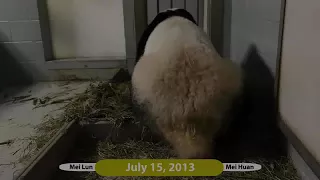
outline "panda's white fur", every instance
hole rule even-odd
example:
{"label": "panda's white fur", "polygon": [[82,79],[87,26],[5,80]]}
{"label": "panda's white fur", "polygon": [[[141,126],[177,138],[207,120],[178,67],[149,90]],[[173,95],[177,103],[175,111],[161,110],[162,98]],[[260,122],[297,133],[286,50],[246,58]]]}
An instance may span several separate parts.
{"label": "panda's white fur", "polygon": [[146,106],[147,110],[161,132],[166,139],[174,148],[180,158],[203,158],[213,155],[212,142],[219,131],[224,122],[224,118],[231,105],[234,98],[241,92],[242,84],[242,75],[240,67],[229,60],[221,58],[213,46],[210,40],[203,30],[189,20],[179,16],[174,16],[162,21],[153,31],[148,38],[143,54],[135,66],[132,77],[133,97],[138,104]]}

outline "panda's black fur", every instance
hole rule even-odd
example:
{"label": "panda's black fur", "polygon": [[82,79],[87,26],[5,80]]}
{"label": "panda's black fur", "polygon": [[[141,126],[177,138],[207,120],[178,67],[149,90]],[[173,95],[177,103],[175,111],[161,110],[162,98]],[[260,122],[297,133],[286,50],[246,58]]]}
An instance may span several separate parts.
{"label": "panda's black fur", "polygon": [[141,57],[144,53],[145,47],[149,37],[155,28],[162,22],[166,20],[171,17],[176,16],[182,17],[187,19],[191,21],[195,24],[197,24],[194,18],[189,12],[184,9],[179,9],[175,10],[169,9],[169,10],[162,12],[159,13],[147,27],[141,37],[138,44],[136,54],[136,63],[138,62]]}
{"label": "panda's black fur", "polygon": [[[144,53],[145,48],[149,37],[154,30],[159,24],[168,19],[175,16],[185,18],[197,25],[197,23],[194,18],[189,12],[184,9],[168,9],[168,10],[158,13],[156,16],[145,29],[138,43],[136,51],[136,55],[135,64],[138,63],[139,60]],[[154,134],[154,141],[158,141],[161,139],[160,134],[157,127],[156,128],[154,123],[150,123],[149,119],[152,119],[152,115],[151,115],[145,110],[146,108],[144,104],[138,104],[133,97],[132,102],[133,106],[133,110],[135,117],[139,119],[153,130]],[[133,96],[133,94],[131,91],[131,96]]]}
{"label": "panda's black fur", "polygon": [[[167,10],[156,15],[156,16],[144,31],[139,41],[137,46],[136,53],[135,64],[136,64],[144,53],[145,47],[147,42],[150,35],[157,26],[159,24],[169,18],[175,16],[177,16],[185,18],[191,21],[195,24],[197,24],[194,18],[189,12],[184,9],[175,9],[177,10],[171,9]],[[131,76],[128,70],[121,68],[110,81],[111,82],[116,83],[120,83],[127,82],[131,80]]]}

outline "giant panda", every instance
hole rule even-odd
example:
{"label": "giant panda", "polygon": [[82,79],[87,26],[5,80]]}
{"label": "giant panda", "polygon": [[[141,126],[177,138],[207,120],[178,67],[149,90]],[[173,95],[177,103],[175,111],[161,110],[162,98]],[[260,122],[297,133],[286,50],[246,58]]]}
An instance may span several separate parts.
{"label": "giant panda", "polygon": [[179,158],[190,159],[212,158],[214,150],[214,141],[221,129],[226,124],[225,119],[233,101],[242,91],[242,72],[240,67],[231,61],[223,58],[218,54],[209,38],[205,33],[196,23],[192,15],[187,11],[183,9],[169,9],[158,14],[145,30],[138,44],[136,62],[131,78],[132,88],[132,96],[134,105],[142,115],[142,121],[146,122],[168,142],[173,148]]}

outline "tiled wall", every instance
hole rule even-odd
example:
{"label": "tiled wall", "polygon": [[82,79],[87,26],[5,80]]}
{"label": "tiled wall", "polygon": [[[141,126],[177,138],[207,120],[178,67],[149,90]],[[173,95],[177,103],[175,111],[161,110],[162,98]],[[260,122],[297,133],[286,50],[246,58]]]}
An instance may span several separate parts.
{"label": "tiled wall", "polygon": [[[38,0],[0,0],[0,91],[6,87],[11,86],[24,84],[36,81],[46,81],[63,80],[75,77],[82,79],[89,79],[94,78],[107,79],[111,78],[114,72],[113,68],[115,68],[111,61],[111,67],[106,67],[109,65],[105,65],[98,69],[82,68],[84,69],[56,69],[52,70],[49,65],[45,63],[45,59],[40,27],[37,1],[42,2]],[[115,64],[123,64],[119,62]],[[74,63],[76,67],[78,65]]]}
{"label": "tiled wall", "polygon": [[[20,50],[23,55],[26,55],[26,59],[31,60],[38,60],[42,56],[43,52],[41,44],[41,36],[39,20],[37,6],[37,0],[0,0],[0,42],[3,44],[10,44],[9,47],[13,46]],[[23,59],[18,59],[22,62],[26,61]]]}
{"label": "tiled wall", "polygon": [[28,79],[35,79],[35,69],[32,70],[28,67],[43,64],[44,58],[43,46],[42,45],[40,27],[37,6],[37,0],[0,0],[0,57],[1,61],[0,72],[0,82],[1,86],[13,85],[22,83]]}

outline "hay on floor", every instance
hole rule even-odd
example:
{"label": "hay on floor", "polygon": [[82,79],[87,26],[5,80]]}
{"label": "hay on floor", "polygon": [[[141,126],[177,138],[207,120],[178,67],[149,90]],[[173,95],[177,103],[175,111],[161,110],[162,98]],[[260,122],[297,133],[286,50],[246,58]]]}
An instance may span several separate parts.
{"label": "hay on floor", "polygon": [[[112,123],[115,129],[120,129],[128,122],[133,122],[142,129],[149,129],[146,127],[141,128],[142,125],[133,117],[130,95],[130,82],[117,84],[105,82],[93,82],[85,93],[77,95],[73,100],[65,106],[65,113],[59,119],[51,119],[38,128],[38,134],[35,139],[38,148],[42,147],[46,141],[48,141],[56,131],[57,127],[61,127],[64,123],[76,120],[82,124],[94,123],[104,121]],[[171,148],[165,143],[160,142],[156,143],[139,140],[131,140],[128,136],[128,141],[123,143],[114,143],[111,139],[107,139],[98,143],[97,150],[88,157],[77,157],[77,160],[81,160],[95,162],[101,159],[112,158],[122,159],[143,158],[174,158],[175,156]],[[238,173],[240,172],[230,173],[225,173],[215,179],[227,180],[245,179],[284,180],[292,180],[299,179],[293,166],[289,159],[284,158],[280,161],[270,162],[261,160],[246,161],[249,162],[255,162],[263,166],[262,170],[256,172]],[[84,179],[88,180],[99,179],[116,179],[120,180],[125,179],[184,179],[209,179],[204,177],[193,178],[175,177],[129,177],[107,178],[100,177],[95,173],[74,173],[77,177],[74,179]],[[151,136],[151,134],[145,134],[140,136]],[[140,133],[149,132],[148,130]]]}

